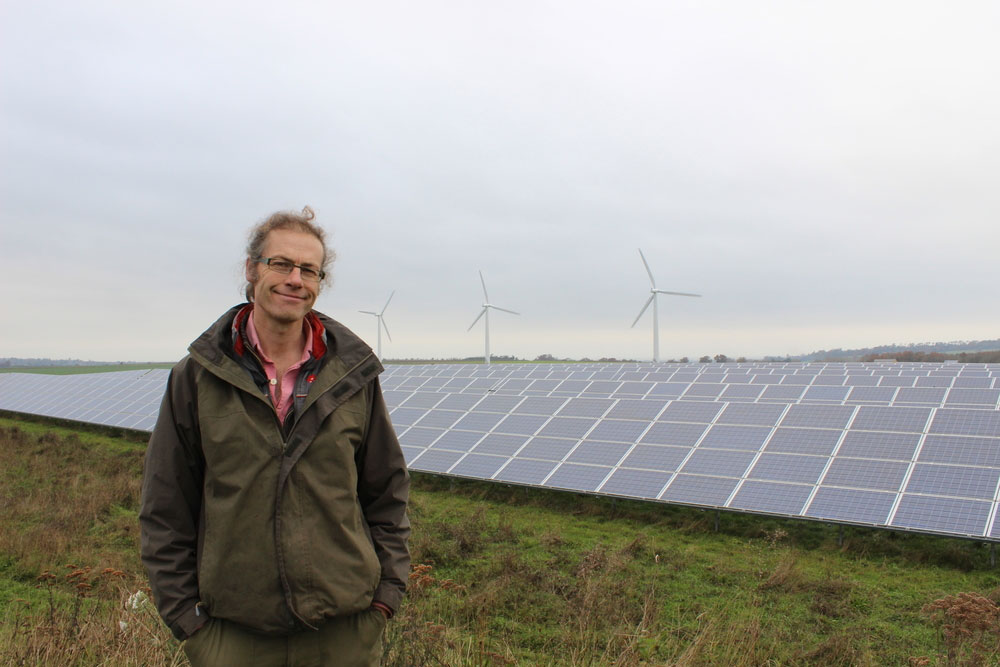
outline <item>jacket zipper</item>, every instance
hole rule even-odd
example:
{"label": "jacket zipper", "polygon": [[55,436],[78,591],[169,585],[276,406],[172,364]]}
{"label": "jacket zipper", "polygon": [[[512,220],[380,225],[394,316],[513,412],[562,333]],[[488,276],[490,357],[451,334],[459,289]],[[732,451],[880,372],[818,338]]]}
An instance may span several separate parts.
{"label": "jacket zipper", "polygon": [[[279,575],[286,601],[286,605],[293,616],[308,629],[318,630],[300,616],[295,607],[291,589],[284,566],[284,557],[280,532],[282,523],[281,514],[281,498],[283,485],[279,466],[279,484],[275,493],[274,519],[275,523],[275,545]],[[331,392],[338,386],[349,378],[360,369],[363,364],[373,357],[375,353],[370,353],[343,374],[339,380],[325,390]],[[294,432],[301,415],[296,411],[289,435]],[[287,442],[282,431],[283,451],[282,462],[285,457]]]}

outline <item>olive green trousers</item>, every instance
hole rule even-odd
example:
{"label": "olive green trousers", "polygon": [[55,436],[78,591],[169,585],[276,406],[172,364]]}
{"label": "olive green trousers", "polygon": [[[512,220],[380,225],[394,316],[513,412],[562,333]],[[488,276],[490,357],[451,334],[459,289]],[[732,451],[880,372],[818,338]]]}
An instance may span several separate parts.
{"label": "olive green trousers", "polygon": [[193,667],[325,667],[329,666],[360,667],[374,667],[380,664],[382,653],[382,637],[386,623],[383,614],[374,608],[355,615],[330,619],[317,631],[307,630],[285,636],[268,636],[257,634],[238,624],[219,619],[211,619],[182,645]]}

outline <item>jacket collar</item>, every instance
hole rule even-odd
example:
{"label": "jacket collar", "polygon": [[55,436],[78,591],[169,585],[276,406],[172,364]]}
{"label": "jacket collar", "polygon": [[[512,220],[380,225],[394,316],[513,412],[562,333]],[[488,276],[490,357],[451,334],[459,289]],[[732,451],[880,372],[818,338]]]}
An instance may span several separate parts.
{"label": "jacket collar", "polygon": [[[231,340],[234,353],[239,357],[243,357],[247,350],[252,348],[246,332],[247,323],[253,310],[253,304],[249,303],[240,307],[232,321],[231,330]],[[319,318],[314,311],[310,311],[305,318],[306,326],[308,326],[312,335],[312,348],[310,352],[314,359],[320,359],[326,354],[327,348],[326,340],[327,336],[326,330]]]}
{"label": "jacket collar", "polygon": [[[237,342],[241,336],[234,336],[234,324],[241,313],[246,317],[252,304],[245,303],[233,307],[224,314],[188,347],[189,353],[210,370],[220,375],[228,375],[234,380],[233,373],[223,373],[222,368],[229,367],[239,370],[240,375],[247,377],[240,362],[247,349],[245,341],[241,353],[236,352]],[[348,369],[375,355],[369,346],[355,334],[342,324],[317,311],[310,311],[309,322],[313,329],[315,348],[317,341],[322,343],[322,358],[324,365],[332,358],[338,358]],[[381,366],[376,357],[375,362],[381,372]]]}

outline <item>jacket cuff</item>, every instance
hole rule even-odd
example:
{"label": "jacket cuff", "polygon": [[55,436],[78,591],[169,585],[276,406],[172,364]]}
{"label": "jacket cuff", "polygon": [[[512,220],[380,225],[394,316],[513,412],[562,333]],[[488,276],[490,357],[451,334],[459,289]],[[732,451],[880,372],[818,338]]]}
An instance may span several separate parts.
{"label": "jacket cuff", "polygon": [[169,624],[169,627],[175,637],[180,641],[184,641],[196,632],[208,619],[207,613],[197,605],[192,605],[183,612]]}
{"label": "jacket cuff", "polygon": [[375,608],[383,612],[387,619],[394,617],[394,610],[387,605],[377,600],[375,600],[371,603],[371,607]]}
{"label": "jacket cuff", "polygon": [[374,594],[373,600],[377,601],[390,609],[393,615],[397,611],[402,600],[403,592],[399,588],[384,582],[379,584]]}

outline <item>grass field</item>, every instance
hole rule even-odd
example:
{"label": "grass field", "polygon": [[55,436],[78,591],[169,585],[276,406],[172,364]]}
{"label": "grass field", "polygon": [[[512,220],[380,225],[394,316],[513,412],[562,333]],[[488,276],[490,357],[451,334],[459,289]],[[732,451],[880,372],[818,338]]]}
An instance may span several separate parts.
{"label": "grass field", "polygon": [[[989,548],[975,542],[850,528],[839,545],[835,526],[724,514],[716,532],[712,512],[470,482],[454,482],[416,474],[411,504],[413,569],[408,596],[388,631],[385,665],[947,665],[998,664],[1000,574],[989,565]],[[181,665],[187,662],[144,598],[144,578],[139,561],[136,515],[143,443],[26,421],[0,419],[0,665]]]}
{"label": "grass field", "polygon": [[0,373],[31,373],[60,375],[81,374],[153,369],[171,369],[175,362],[163,362],[159,363],[113,364],[94,366],[34,366],[22,367],[0,368]]}

